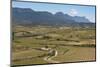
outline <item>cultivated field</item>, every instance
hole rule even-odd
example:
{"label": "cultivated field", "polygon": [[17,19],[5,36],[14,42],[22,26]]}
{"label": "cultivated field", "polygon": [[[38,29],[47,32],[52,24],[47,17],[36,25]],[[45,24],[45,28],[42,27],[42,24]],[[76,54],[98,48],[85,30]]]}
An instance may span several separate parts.
{"label": "cultivated field", "polygon": [[[95,40],[95,28],[84,28],[74,27],[76,28],[68,27],[59,27],[43,26],[30,27],[26,26],[16,26],[12,28],[14,29],[13,30],[12,34],[13,36],[12,40],[13,38],[12,47],[12,65],[20,65],[35,64],[39,64],[56,63],[71,62],[82,61],[95,61],[95,45],[96,47]],[[48,48],[56,49],[58,51],[58,55],[56,57],[52,58],[52,60],[51,61],[47,60],[44,60],[44,58],[47,57],[43,55],[49,52],[47,51],[43,51],[35,49],[36,48],[41,48],[45,46],[46,46],[46,45],[50,47]]]}

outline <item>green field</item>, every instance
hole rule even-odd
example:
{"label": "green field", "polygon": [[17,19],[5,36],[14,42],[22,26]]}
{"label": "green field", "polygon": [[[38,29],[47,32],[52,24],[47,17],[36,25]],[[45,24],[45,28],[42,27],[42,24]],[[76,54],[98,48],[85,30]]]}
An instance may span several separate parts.
{"label": "green field", "polygon": [[23,26],[17,26],[13,27],[13,35],[12,52],[12,65],[20,65],[35,64],[39,64],[56,63],[52,61],[48,61],[44,60],[45,56],[41,56],[47,53],[49,52],[38,50],[32,49],[35,48],[41,48],[47,45],[51,48],[56,49],[58,51],[58,55],[56,57],[52,58],[52,60],[57,61],[59,63],[68,62],[85,61],[92,61],[96,60],[95,57],[95,45],[96,47],[95,40],[96,35],[95,32],[95,28],[84,28],[74,27],[76,28],[68,27],[58,27],[42,26],[31,27],[25,26],[27,27]]}

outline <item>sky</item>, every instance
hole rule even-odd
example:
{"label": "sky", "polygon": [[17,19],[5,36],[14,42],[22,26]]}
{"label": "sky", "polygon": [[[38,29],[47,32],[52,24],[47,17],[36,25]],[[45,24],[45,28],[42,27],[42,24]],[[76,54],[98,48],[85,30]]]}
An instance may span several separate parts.
{"label": "sky", "polygon": [[13,1],[12,3],[12,7],[26,8],[30,8],[34,10],[35,11],[46,11],[50,12],[54,14],[57,12],[63,12],[64,14],[68,14],[72,16],[80,16],[85,17],[91,21],[91,22],[95,22],[95,6],[83,6],[81,5],[82,6],[78,5],[65,4],[67,5],[63,4],[55,4],[51,3],[53,4],[49,3],[43,3],[29,2],[23,2]]}

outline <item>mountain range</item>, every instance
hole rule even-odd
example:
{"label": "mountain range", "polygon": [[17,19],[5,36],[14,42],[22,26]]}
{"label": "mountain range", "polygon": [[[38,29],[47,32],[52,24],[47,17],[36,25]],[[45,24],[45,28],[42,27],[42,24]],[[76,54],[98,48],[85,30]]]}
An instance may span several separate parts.
{"label": "mountain range", "polygon": [[29,24],[34,25],[63,25],[72,26],[70,25],[74,26],[72,25],[77,26],[82,25],[80,26],[85,25],[90,25],[94,26],[94,23],[90,22],[86,17],[76,16],[71,16],[67,14],[65,14],[62,12],[58,12],[54,14],[51,13],[47,11],[35,11],[30,8],[21,8],[16,7],[12,8],[12,20],[15,24],[26,25],[31,25]]}

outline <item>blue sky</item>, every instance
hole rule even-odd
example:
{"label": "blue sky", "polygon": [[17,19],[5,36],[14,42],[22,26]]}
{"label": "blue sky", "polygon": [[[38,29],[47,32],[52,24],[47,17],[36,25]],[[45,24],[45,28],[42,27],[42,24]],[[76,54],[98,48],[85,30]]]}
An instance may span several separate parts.
{"label": "blue sky", "polygon": [[92,22],[95,22],[95,7],[93,6],[84,6],[74,5],[70,5],[56,4],[52,4],[44,3],[40,3],[26,2],[19,2],[15,1],[17,2],[13,1],[12,3],[12,7],[16,7],[25,8],[30,8],[36,11],[46,11],[50,12],[54,14],[57,12],[63,12],[64,14],[68,14],[72,16],[83,16],[87,18]]}

